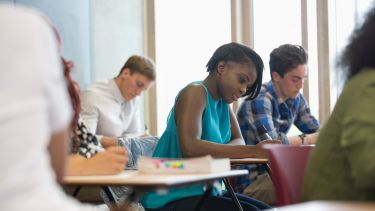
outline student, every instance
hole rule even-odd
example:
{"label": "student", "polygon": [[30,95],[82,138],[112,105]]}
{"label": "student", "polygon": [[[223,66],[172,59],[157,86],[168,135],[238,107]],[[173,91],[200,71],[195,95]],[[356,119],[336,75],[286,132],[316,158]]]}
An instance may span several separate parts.
{"label": "student", "polygon": [[[139,151],[139,143],[155,139],[157,140],[156,137],[135,137],[125,140],[112,137],[101,136],[101,138],[89,132],[85,124],[80,117],[80,100],[79,93],[80,93],[78,84],[71,78],[70,74],[73,64],[71,61],[66,61],[62,56],[61,58],[63,65],[64,75],[67,82],[68,90],[72,104],[73,110],[73,117],[71,125],[71,129],[73,132],[71,137],[72,143],[71,153],[68,157],[66,175],[106,175],[117,174],[124,170],[126,162],[128,167],[135,167],[136,161],[140,155],[151,156],[155,145],[148,149],[143,151]],[[98,189],[86,188],[80,193],[80,200],[93,201],[100,199]],[[144,210],[139,203],[131,203],[132,209]],[[113,207],[106,195],[102,194],[103,198],[108,206]],[[123,197],[132,189],[122,187]],[[76,188],[65,187],[65,192],[73,192]],[[116,200],[120,200],[122,198],[116,198]],[[117,205],[121,206],[121,202]]]}
{"label": "student", "polygon": [[[316,132],[319,128],[319,122],[311,113],[306,100],[300,91],[307,74],[307,66],[308,56],[303,47],[296,45],[286,44],[278,47],[271,52],[269,64],[270,67],[271,81],[264,83],[257,98],[252,101],[244,101],[241,105],[238,111],[237,116],[240,127],[245,140],[246,144],[255,144],[262,140],[258,131],[259,127],[264,126],[271,137],[271,138],[281,140],[283,144],[315,144],[316,134],[312,135],[308,135]],[[303,133],[303,135],[287,137],[287,133],[293,124]]]}
{"label": "student", "polygon": [[145,130],[145,126],[141,122],[141,118],[139,110],[141,108],[139,95],[150,87],[153,83],[156,77],[154,64],[152,60],[143,56],[133,55],[126,61],[119,74],[114,79],[96,82],[89,86],[82,94],[81,115],[83,121],[91,133],[97,135],[97,138],[103,146],[119,142],[121,146],[127,147],[129,156],[128,167],[135,167],[137,159],[139,155],[151,155],[158,141],[157,137],[149,136]]}
{"label": "student", "polygon": [[[158,139],[155,137],[146,137],[119,139],[115,137],[99,136],[94,135],[88,130],[86,125],[80,117],[80,106],[79,85],[72,79],[70,74],[71,70],[74,65],[71,61],[68,61],[61,57],[65,78],[67,82],[68,90],[73,109],[73,117],[71,125],[72,136],[71,153],[68,158],[68,163],[66,173],[66,175],[96,175],[117,174],[124,170],[126,162],[128,167],[134,167],[137,159],[140,155],[151,156]],[[156,143],[147,148],[140,148],[138,143],[150,142],[149,141]],[[59,38],[59,35],[55,28],[55,33]]]}
{"label": "student", "polygon": [[375,146],[375,138],[374,134],[375,122],[375,39],[375,7],[369,10],[365,20],[361,26],[354,31],[347,46],[344,50],[339,63],[347,77],[347,80],[344,88],[329,119],[321,131],[315,148],[310,158],[309,164],[306,170],[303,187],[302,196],[302,201],[317,200],[334,200],[357,201],[375,201],[375,164],[374,160]]}
{"label": "student", "polygon": [[64,174],[65,158],[67,150],[68,131],[67,129],[70,121],[71,111],[65,85],[60,67],[56,45],[51,29],[38,12],[28,9],[13,6],[0,5],[0,94],[1,98],[0,109],[0,131],[1,135],[0,172],[0,210],[36,210],[40,211],[61,210],[67,211],[104,210],[97,207],[82,204],[66,196],[57,182],[61,182]]}
{"label": "student", "polygon": [[155,70],[153,62],[149,59],[145,57],[134,55],[129,58],[121,69],[120,73],[114,79],[96,82],[88,87],[82,94],[82,108],[81,115],[83,120],[87,125],[90,131],[94,134],[112,137],[137,136],[144,135],[145,131],[145,127],[141,123],[141,117],[139,113],[140,106],[140,99],[138,96],[152,85],[155,79]]}
{"label": "student", "polygon": [[128,160],[127,149],[118,146],[117,138],[103,137],[99,140],[97,136],[89,132],[85,124],[79,116],[80,106],[79,87],[77,83],[72,80],[70,73],[72,66],[72,62],[67,61],[63,58],[61,58],[63,64],[64,74],[68,86],[68,90],[73,109],[73,117],[71,125],[71,130],[73,131],[71,139],[72,141],[72,154],[69,155],[66,175],[96,175],[117,174],[124,170],[126,162]]}
{"label": "student", "polygon": [[[217,158],[222,157],[234,158],[253,157],[266,157],[265,152],[261,149],[261,144],[253,146],[246,146],[240,132],[237,121],[229,105],[243,96],[247,96],[251,99],[255,98],[259,91],[262,80],[263,63],[259,55],[249,48],[243,45],[235,43],[230,43],[217,48],[207,65],[207,70],[209,74],[203,81],[193,82],[180,91],[168,118],[167,128],[160,139],[152,157],[174,158],[191,157],[210,155]],[[196,185],[188,187],[172,189],[165,195],[154,193],[147,194],[141,201],[147,210],[193,210],[203,192],[203,185]],[[220,195],[220,188],[215,188],[213,195],[209,196],[203,205],[202,210],[234,210],[233,201],[226,195]],[[245,210],[254,210],[271,208],[266,204],[238,194],[239,199]],[[275,143],[274,140],[267,143]]]}
{"label": "student", "polygon": [[[306,51],[299,45],[284,44],[273,50],[270,54],[270,59],[269,64],[271,77],[271,81],[264,83],[257,98],[251,101],[245,101],[241,104],[237,113],[237,118],[246,144],[251,145],[257,144],[262,140],[259,128],[264,126],[271,138],[280,140],[284,144],[314,144],[316,139],[317,131],[320,126],[318,121],[312,114],[305,98],[300,92],[307,74],[307,68],[308,56]],[[247,168],[250,172],[249,176],[245,177],[239,177],[234,179],[235,189],[248,195],[267,202],[271,204],[275,201],[271,180],[262,165],[249,165],[235,168]],[[289,130],[293,124],[303,133],[298,136],[286,136]]]}

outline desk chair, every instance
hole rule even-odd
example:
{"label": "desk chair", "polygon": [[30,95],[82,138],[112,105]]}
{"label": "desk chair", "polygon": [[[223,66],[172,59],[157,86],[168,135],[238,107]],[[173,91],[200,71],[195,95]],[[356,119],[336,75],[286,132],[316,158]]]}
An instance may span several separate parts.
{"label": "desk chair", "polygon": [[300,196],[304,175],[308,160],[310,151],[315,146],[311,145],[302,145],[298,146],[284,145],[265,145],[264,148],[269,154],[269,159],[272,172],[271,177],[274,184],[277,201],[277,206],[282,206],[299,202]]}

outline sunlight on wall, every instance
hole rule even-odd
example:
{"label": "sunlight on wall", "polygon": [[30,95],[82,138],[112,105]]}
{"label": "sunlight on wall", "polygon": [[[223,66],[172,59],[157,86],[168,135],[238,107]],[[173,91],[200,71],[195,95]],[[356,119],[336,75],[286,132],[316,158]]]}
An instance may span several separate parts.
{"label": "sunlight on wall", "polygon": [[197,0],[182,1],[168,0],[157,0],[155,3],[155,23],[157,79],[158,136],[165,130],[167,116],[174,103],[174,100],[179,91],[189,83],[194,81],[203,80],[207,74],[205,66],[209,59],[217,48],[231,40],[230,15],[230,1],[226,0],[207,0],[203,1]]}

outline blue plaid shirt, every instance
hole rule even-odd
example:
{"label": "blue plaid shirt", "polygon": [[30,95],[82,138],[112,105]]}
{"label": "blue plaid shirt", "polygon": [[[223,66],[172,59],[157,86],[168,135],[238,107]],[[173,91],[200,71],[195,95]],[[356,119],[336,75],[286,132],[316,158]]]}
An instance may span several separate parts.
{"label": "blue plaid shirt", "polygon": [[293,123],[301,132],[308,134],[316,132],[320,127],[318,120],[311,114],[310,109],[303,95],[299,93],[295,99],[288,99],[284,101],[277,96],[274,84],[271,81],[263,84],[260,92],[257,98],[251,101],[244,101],[238,110],[237,117],[243,137],[247,145],[254,145],[261,141],[261,139],[256,129],[262,125],[264,125],[271,138],[281,140],[283,144],[289,144],[287,134]]}
{"label": "blue plaid shirt", "polygon": [[[257,128],[263,125],[272,139],[276,139],[281,140],[283,144],[289,144],[287,134],[293,123],[301,132],[308,134],[318,131],[320,125],[317,119],[311,114],[310,109],[305,99],[302,94],[298,94],[295,99],[288,99],[284,101],[277,96],[274,84],[271,81],[263,84],[260,92],[257,98],[253,100],[243,102],[240,107],[237,113],[237,117],[243,137],[247,145],[255,145],[261,141],[261,137],[257,132]],[[256,175],[255,173],[253,178],[239,178],[235,181],[238,191],[240,191],[248,185],[252,179],[255,179]],[[262,166],[251,165],[244,167],[237,166],[236,168],[244,168],[250,170],[250,175],[256,170],[260,173],[264,172],[264,168]]]}

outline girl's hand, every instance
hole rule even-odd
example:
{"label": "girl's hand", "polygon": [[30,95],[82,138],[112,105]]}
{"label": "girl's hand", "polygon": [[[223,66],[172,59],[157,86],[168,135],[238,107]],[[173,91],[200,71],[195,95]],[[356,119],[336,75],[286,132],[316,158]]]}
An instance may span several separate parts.
{"label": "girl's hand", "polygon": [[127,150],[121,147],[115,146],[116,147],[112,146],[113,147],[108,147],[105,151],[97,153],[96,155],[89,159],[88,160],[89,163],[87,167],[91,167],[90,168],[89,172],[91,172],[91,174],[104,175],[117,174],[124,170],[125,166],[126,163],[128,159],[128,155]]}
{"label": "girl's hand", "polygon": [[281,141],[279,140],[266,140],[262,141],[255,145],[255,157],[258,158],[267,158],[268,156],[267,152],[263,149],[263,145],[266,144],[281,144]]}
{"label": "girl's hand", "polygon": [[111,137],[103,136],[100,141],[100,142],[103,147],[103,148],[107,149],[108,147],[117,146],[118,144],[118,139],[115,137]]}

